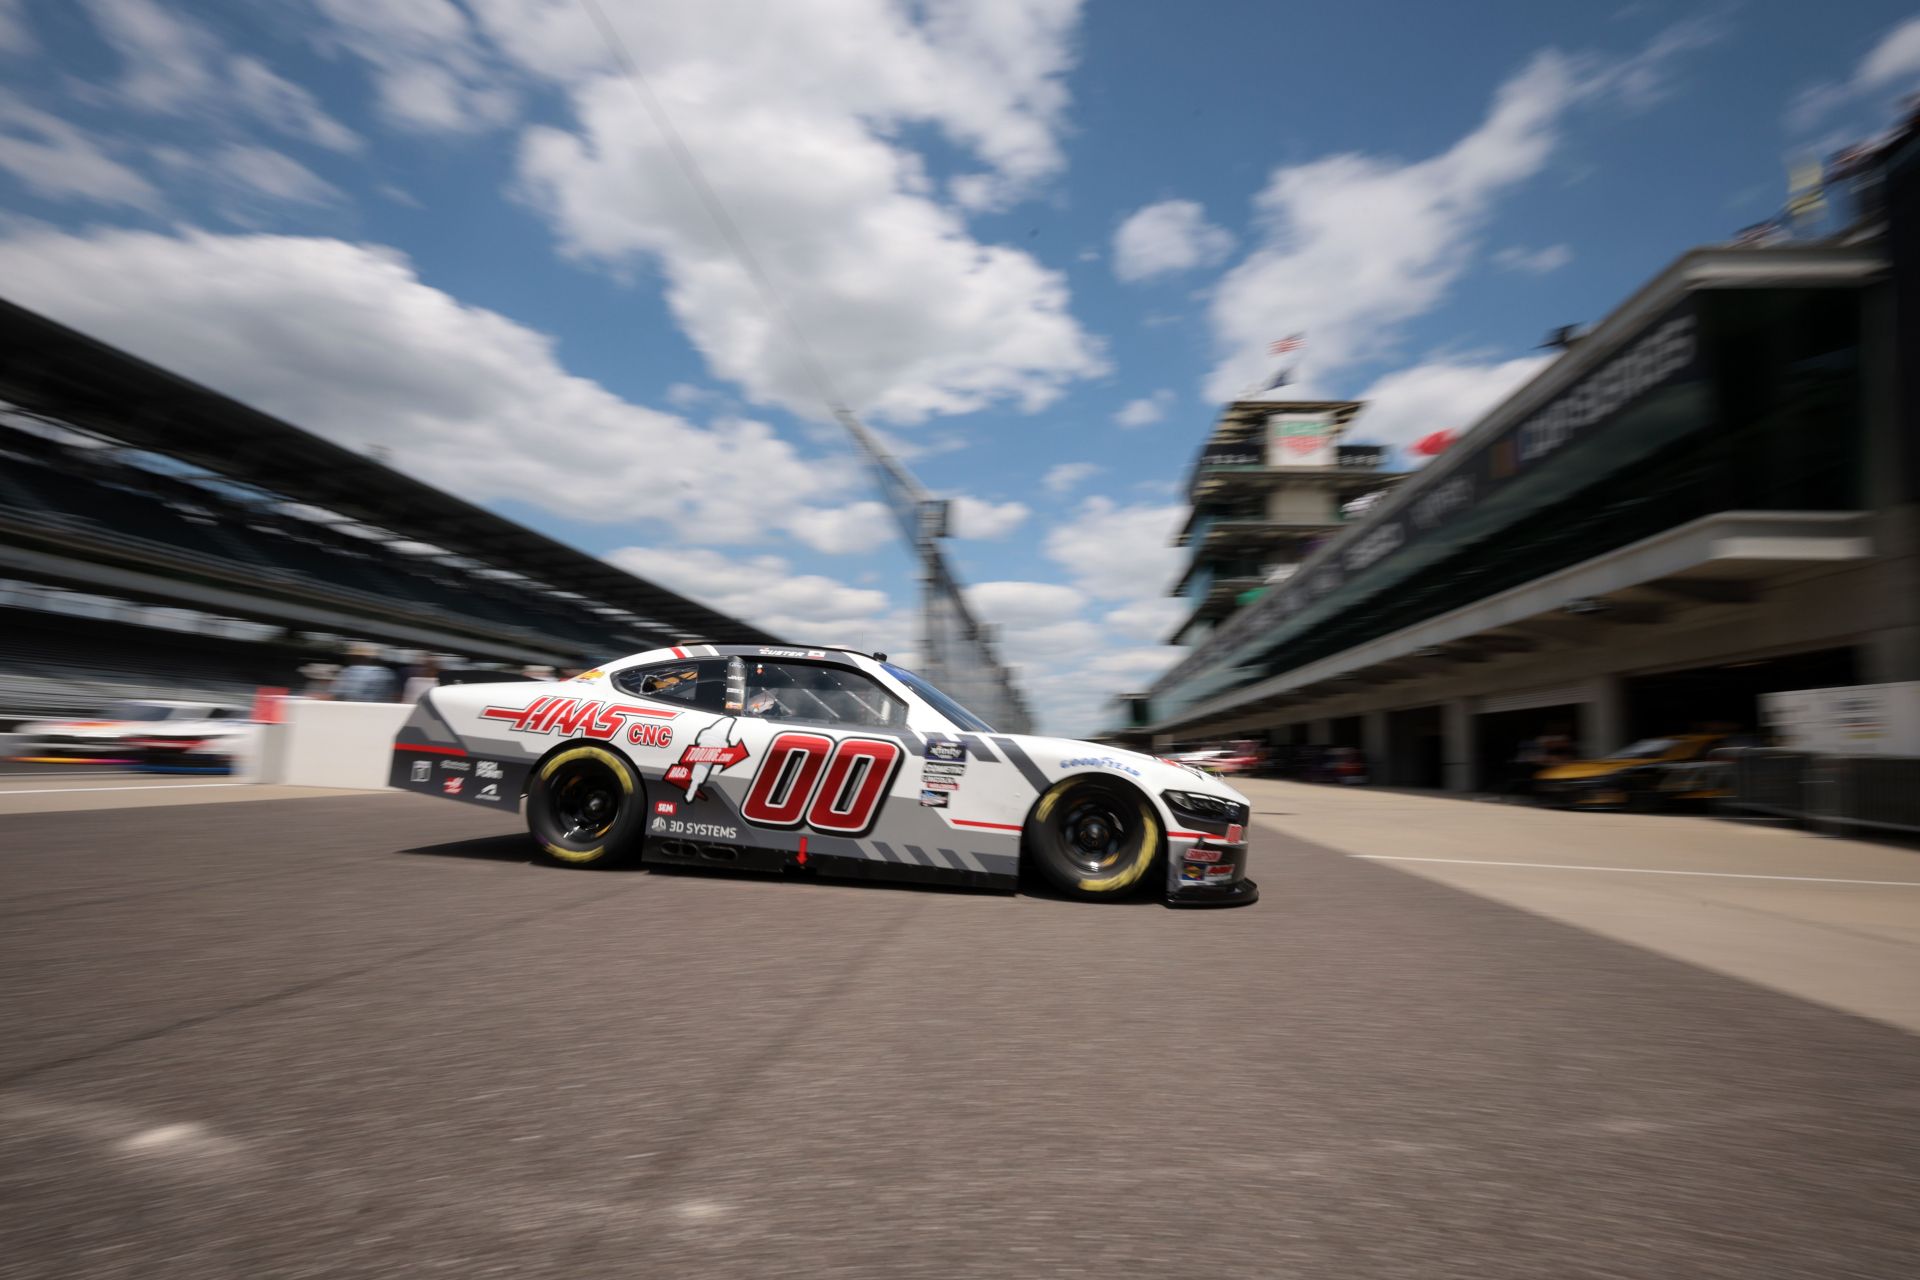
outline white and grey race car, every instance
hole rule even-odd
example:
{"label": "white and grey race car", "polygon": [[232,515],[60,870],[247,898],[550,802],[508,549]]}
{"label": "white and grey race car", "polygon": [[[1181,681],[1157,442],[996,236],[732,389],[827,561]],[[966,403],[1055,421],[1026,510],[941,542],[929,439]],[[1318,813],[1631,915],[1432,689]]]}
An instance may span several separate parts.
{"label": "white and grey race car", "polygon": [[423,697],[395,740],[389,783],[398,788],[504,809],[524,801],[527,825],[547,858],[570,866],[597,866],[617,861],[866,877],[1013,889],[1027,871],[1072,897],[1114,899],[1152,886],[1174,906],[1253,903],[1259,890],[1246,875],[1249,801],[1216,777],[1153,757],[1072,740],[999,733],[925,680],[883,659],[844,649],[693,645],[640,653],[567,681],[443,686]]}

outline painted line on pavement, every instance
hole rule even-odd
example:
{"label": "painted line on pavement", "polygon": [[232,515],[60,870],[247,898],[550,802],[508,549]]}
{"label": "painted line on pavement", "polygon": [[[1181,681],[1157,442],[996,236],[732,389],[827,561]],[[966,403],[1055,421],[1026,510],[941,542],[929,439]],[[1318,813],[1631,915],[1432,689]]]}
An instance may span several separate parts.
{"label": "painted line on pavement", "polygon": [[0,771],[0,783],[10,781],[31,781],[60,780],[72,778],[108,778],[126,776],[126,770],[103,766],[96,769],[58,773],[30,771],[8,772]]}
{"label": "painted line on pavement", "polygon": [[1891,881],[1803,876],[1662,869],[1628,868],[1600,866],[1418,857],[1391,855],[1348,855],[1362,860],[1531,868],[1576,871],[1614,872],[1618,873],[1811,882],[1875,886],[1920,887],[1920,881]]}
{"label": "painted line on pavement", "polygon": [[95,792],[162,790],[177,789],[226,788],[253,785],[248,783],[212,783],[208,784],[157,784],[142,786],[74,787],[44,789],[10,789],[0,786],[0,796],[54,794],[71,794]]}

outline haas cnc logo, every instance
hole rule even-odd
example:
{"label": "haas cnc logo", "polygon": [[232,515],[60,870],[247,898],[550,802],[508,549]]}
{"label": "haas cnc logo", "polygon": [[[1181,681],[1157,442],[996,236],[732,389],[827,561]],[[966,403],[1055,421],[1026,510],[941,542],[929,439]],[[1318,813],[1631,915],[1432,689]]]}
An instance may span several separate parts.
{"label": "haas cnc logo", "polygon": [[515,732],[535,734],[556,734],[564,737],[583,736],[609,741],[625,727],[627,743],[650,747],[671,747],[673,735],[672,726],[647,721],[674,719],[678,711],[634,706],[547,694],[525,708],[488,706],[479,713],[483,718],[508,722]]}

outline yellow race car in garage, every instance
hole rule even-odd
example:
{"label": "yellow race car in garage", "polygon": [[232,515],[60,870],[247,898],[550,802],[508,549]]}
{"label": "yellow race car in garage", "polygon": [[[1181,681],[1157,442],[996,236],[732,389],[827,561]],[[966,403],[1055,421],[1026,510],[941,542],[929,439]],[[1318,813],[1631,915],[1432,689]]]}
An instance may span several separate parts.
{"label": "yellow race car in garage", "polygon": [[1641,740],[1603,758],[1574,761],[1542,769],[1534,777],[1533,791],[1543,802],[1569,808],[1644,811],[1660,808],[1667,803],[1711,799],[1717,775],[1693,767],[1726,738],[1720,734],[1682,734]]}

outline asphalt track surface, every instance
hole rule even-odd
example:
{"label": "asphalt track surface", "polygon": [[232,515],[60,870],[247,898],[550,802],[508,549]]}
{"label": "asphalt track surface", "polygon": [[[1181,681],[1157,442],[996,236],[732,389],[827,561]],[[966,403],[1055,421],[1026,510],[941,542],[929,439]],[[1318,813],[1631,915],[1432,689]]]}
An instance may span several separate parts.
{"label": "asphalt track surface", "polygon": [[1224,912],[707,875],[572,871],[533,865],[510,817],[399,795],[0,817],[0,1276],[516,1276],[1657,1277],[1912,1277],[1920,1250],[1920,1039],[1289,838],[1260,817],[1260,905]]}

